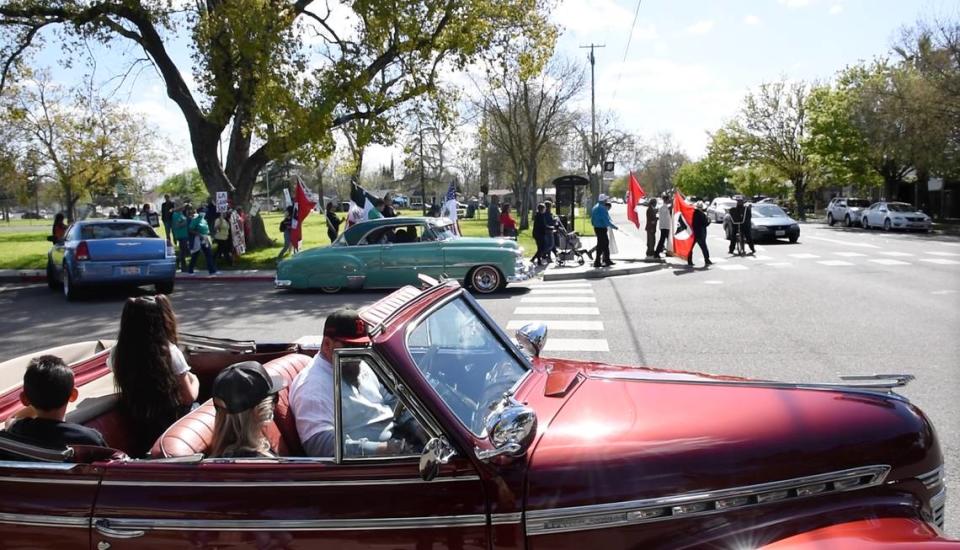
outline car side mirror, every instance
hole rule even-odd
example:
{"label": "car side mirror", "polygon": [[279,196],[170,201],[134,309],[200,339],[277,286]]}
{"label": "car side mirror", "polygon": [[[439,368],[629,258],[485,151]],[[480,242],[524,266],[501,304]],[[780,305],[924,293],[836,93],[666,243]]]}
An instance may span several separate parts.
{"label": "car side mirror", "polygon": [[524,455],[529,447],[537,431],[537,419],[535,411],[530,407],[520,403],[511,397],[505,397],[488,416],[486,422],[486,432],[493,449],[482,449],[477,446],[474,450],[478,459],[486,461],[501,455],[516,457]]}
{"label": "car side mirror", "polygon": [[537,322],[526,324],[516,331],[515,335],[519,345],[533,357],[538,357],[540,353],[545,346],[547,340],[548,328],[546,324]]}
{"label": "car side mirror", "polygon": [[419,463],[419,469],[421,478],[425,481],[429,481],[435,478],[439,474],[441,465],[449,463],[449,461],[456,453],[449,444],[443,439],[435,437],[429,440],[424,447]]}

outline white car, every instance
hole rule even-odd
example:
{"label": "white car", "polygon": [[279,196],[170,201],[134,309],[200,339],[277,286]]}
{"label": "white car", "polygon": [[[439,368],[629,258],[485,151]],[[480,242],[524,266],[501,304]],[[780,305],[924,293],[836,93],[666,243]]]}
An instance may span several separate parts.
{"label": "white car", "polygon": [[836,197],[831,200],[826,209],[826,216],[828,225],[832,226],[836,223],[842,221],[846,227],[850,227],[860,225],[861,215],[864,209],[870,206],[870,202],[865,199],[842,197]]}
{"label": "white car", "polygon": [[918,230],[926,232],[932,228],[932,218],[908,203],[900,202],[888,202],[882,201],[873,204],[862,212],[861,223],[865,229],[878,228],[882,227],[884,230],[899,229]]}
{"label": "white car", "polygon": [[706,211],[708,218],[715,223],[722,223],[727,212],[727,210],[736,206],[736,201],[729,197],[719,197],[711,201]]}

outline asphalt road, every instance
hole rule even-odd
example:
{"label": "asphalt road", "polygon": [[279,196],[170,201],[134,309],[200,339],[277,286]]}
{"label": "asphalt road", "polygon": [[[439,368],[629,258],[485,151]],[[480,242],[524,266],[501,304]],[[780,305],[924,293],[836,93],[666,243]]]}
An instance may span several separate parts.
{"label": "asphalt road", "polygon": [[[781,380],[835,382],[840,374],[908,372],[918,378],[901,391],[928,414],[938,430],[948,469],[947,531],[960,538],[960,415],[957,411],[960,391],[960,239],[936,235],[890,234],[804,223],[799,244],[761,244],[755,257],[728,257],[719,224],[711,226],[709,243],[716,265],[708,269],[686,270],[678,262],[653,273],[596,280],[519,285],[481,301],[500,325],[511,330],[532,319],[552,322],[546,355]],[[385,295],[379,291],[334,295],[274,291],[268,283],[182,283],[172,296],[183,330],[224,337],[283,342],[320,331],[325,314],[341,306],[361,306]],[[69,304],[42,285],[0,285],[0,359],[74,341],[115,336],[125,293],[117,293]],[[623,219],[622,206],[614,210],[614,218],[627,232],[635,232]]]}

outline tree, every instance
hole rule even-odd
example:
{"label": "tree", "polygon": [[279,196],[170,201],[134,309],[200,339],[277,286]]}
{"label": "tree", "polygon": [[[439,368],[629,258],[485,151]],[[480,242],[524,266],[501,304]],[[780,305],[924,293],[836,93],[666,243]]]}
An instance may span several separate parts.
{"label": "tree", "polygon": [[805,219],[805,198],[809,185],[813,182],[817,167],[806,143],[809,133],[806,105],[809,88],[807,84],[801,82],[791,83],[781,81],[762,84],[756,93],[750,93],[746,96],[739,116],[714,135],[711,145],[714,154],[736,167],[746,164],[757,165],[771,169],[792,182],[799,218]]}
{"label": "tree", "polygon": [[675,173],[673,179],[673,185],[686,195],[702,198],[716,197],[728,194],[732,187],[731,180],[732,172],[730,168],[714,158],[708,156],[699,161],[682,165]]}
{"label": "tree", "polygon": [[[39,32],[49,27],[59,30],[65,39],[94,40],[110,45],[125,41],[142,50],[164,80],[168,97],[177,105],[187,123],[194,159],[210,194],[228,190],[236,204],[248,205],[257,173],[270,161],[295,153],[316,158],[328,154],[334,145],[333,130],[355,121],[374,121],[374,133],[396,126],[386,119],[395,107],[436,88],[441,70],[457,70],[482,57],[498,57],[518,43],[535,44],[533,59],[544,59],[555,32],[547,21],[544,0],[475,0],[468,2],[418,0],[407,2],[366,1],[339,4],[334,11],[312,0],[240,0],[187,3],[164,0],[12,0],[0,5],[0,51],[4,56],[3,86],[9,65],[38,41]],[[183,75],[190,72],[173,58],[171,45],[186,39],[192,48],[193,73],[200,89],[192,92]],[[223,133],[229,135],[222,166],[217,152]],[[337,25],[345,17],[350,23]]]}
{"label": "tree", "polygon": [[489,75],[487,85],[491,91],[485,96],[482,106],[486,114],[488,139],[491,145],[507,163],[507,168],[512,177],[512,187],[521,230],[529,226],[528,216],[538,181],[540,163],[549,143],[560,144],[572,126],[573,119],[568,109],[571,100],[579,94],[584,84],[584,76],[582,68],[570,62],[557,58],[547,63],[543,70],[528,76],[508,63],[501,65],[499,74]]}
{"label": "tree", "polygon": [[658,135],[652,146],[646,146],[641,149],[641,165],[638,176],[647,193],[653,195],[659,194],[673,187],[675,174],[682,166],[690,162],[687,156],[674,141],[670,134],[666,133]]}
{"label": "tree", "polygon": [[[577,115],[575,127],[575,137],[571,153],[581,166],[585,174],[590,174],[593,167],[600,166],[603,161],[615,161],[622,155],[632,148],[635,140],[634,136],[618,127],[616,116],[609,112],[601,114],[597,127],[595,148],[592,143],[592,137],[593,127],[590,113],[584,112]],[[591,178],[592,187],[590,191],[595,198],[601,191],[599,178]],[[607,191],[612,195],[620,195],[615,193],[612,187]]]}
{"label": "tree", "polygon": [[155,189],[158,194],[168,194],[173,198],[177,199],[178,203],[189,202],[198,205],[203,203],[207,197],[207,192],[199,173],[198,169],[190,169],[175,175],[168,177]]}
{"label": "tree", "polygon": [[53,83],[47,73],[39,71],[34,79],[11,88],[5,115],[10,124],[17,126],[27,138],[29,147],[42,159],[44,174],[59,185],[66,216],[71,220],[76,219],[76,204],[81,198],[116,193],[118,183],[132,181],[134,172],[151,168],[155,159],[153,152],[154,135],[149,127],[126,110],[98,96],[89,90],[71,92]]}

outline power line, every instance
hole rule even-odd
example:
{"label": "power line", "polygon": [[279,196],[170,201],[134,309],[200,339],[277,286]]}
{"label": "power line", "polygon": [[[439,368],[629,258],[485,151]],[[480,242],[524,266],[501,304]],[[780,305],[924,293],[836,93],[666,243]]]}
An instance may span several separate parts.
{"label": "power line", "polygon": [[643,0],[637,0],[634,16],[624,53],[617,79],[613,90],[613,94],[611,100],[611,104],[615,100],[622,75],[623,69],[623,65],[626,60],[632,40],[632,37],[637,23],[640,7]]}

